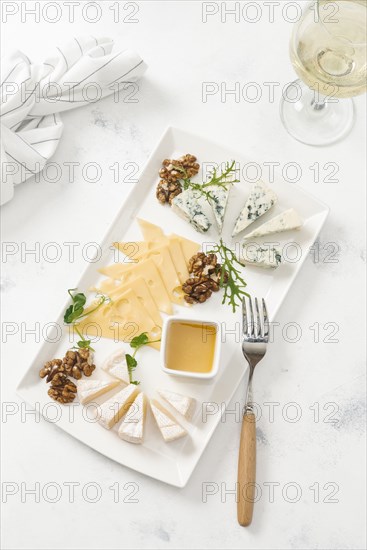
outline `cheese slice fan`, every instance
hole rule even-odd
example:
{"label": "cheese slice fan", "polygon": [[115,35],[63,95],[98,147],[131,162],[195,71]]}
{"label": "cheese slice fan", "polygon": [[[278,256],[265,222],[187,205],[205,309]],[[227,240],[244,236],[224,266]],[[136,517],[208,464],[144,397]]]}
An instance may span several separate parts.
{"label": "cheese slice fan", "polygon": [[191,420],[196,406],[196,400],[188,396],[181,395],[181,394],[164,389],[158,389],[157,391],[162,398],[174,408],[174,409],[188,420]]}
{"label": "cheese slice fan", "polygon": [[108,400],[103,403],[99,408],[97,416],[99,424],[107,429],[111,429],[127,412],[134,400],[139,390],[135,384],[129,384],[129,385],[116,394]]}
{"label": "cheese slice fan", "polygon": [[152,399],[150,403],[152,412],[155,420],[163,438],[165,442],[170,442],[177,439],[187,435],[187,432],[171,414],[156,400]]}
{"label": "cheese slice fan", "polygon": [[79,380],[77,386],[77,392],[79,399],[80,403],[85,404],[95,399],[114,388],[120,384],[119,380]]}
{"label": "cheese slice fan", "polygon": [[137,444],[141,444],[144,438],[146,411],[147,409],[146,398],[144,393],[139,393],[129,409],[119,428],[118,433],[120,438],[131,443]]}

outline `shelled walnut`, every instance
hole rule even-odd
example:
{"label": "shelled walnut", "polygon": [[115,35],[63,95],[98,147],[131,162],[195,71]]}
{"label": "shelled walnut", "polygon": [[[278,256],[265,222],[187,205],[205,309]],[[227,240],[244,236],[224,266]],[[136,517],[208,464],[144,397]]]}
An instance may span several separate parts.
{"label": "shelled walnut", "polygon": [[44,366],[39,372],[40,378],[46,378],[46,383],[51,383],[51,387],[48,391],[48,395],[53,399],[61,403],[68,403],[74,400],[76,393],[76,385],[67,377],[69,376],[77,380],[81,379],[83,374],[89,378],[96,367],[93,363],[93,354],[91,350],[87,349],[79,349],[77,350],[69,350],[63,359],[54,359],[46,362]]}
{"label": "shelled walnut", "polygon": [[[220,283],[222,276],[222,266],[218,262],[217,256],[214,254],[207,254],[200,252],[190,258],[188,268],[191,277],[182,285],[182,289],[185,294],[184,298],[187,303],[192,304],[205,302],[212,294],[212,292],[217,292],[220,287]],[[224,271],[223,282],[226,283],[228,279],[228,273]]]}
{"label": "shelled walnut", "polygon": [[157,186],[156,193],[157,198],[161,204],[167,203],[171,204],[173,198],[182,192],[182,187],[180,180],[193,177],[198,173],[200,166],[195,156],[187,154],[177,159],[165,159],[162,164],[162,167],[159,171],[159,175],[161,179]]}

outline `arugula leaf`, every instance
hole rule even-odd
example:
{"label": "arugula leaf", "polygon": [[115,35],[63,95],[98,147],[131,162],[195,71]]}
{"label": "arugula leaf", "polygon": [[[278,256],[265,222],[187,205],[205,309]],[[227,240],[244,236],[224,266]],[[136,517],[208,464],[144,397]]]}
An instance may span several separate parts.
{"label": "arugula leaf", "polygon": [[243,267],[238,260],[234,252],[224,244],[223,240],[220,238],[220,243],[215,245],[214,249],[209,251],[208,254],[212,253],[220,256],[222,260],[221,273],[219,284],[220,287],[224,289],[222,304],[227,303],[232,306],[232,311],[235,312],[237,307],[241,305],[243,297],[245,296],[249,297],[249,295],[245,290],[247,284],[242,277],[240,270],[236,268],[237,264],[242,270]]}
{"label": "arugula leaf", "polygon": [[183,178],[183,186],[185,190],[191,188],[201,196],[202,196],[209,202],[215,201],[215,197],[211,191],[205,189],[212,187],[216,187],[228,190],[228,186],[235,183],[237,183],[241,180],[235,179],[236,167],[236,162],[232,161],[231,163],[226,162],[225,170],[218,175],[216,169],[214,168],[211,174],[210,180],[202,184],[191,182],[190,178]]}

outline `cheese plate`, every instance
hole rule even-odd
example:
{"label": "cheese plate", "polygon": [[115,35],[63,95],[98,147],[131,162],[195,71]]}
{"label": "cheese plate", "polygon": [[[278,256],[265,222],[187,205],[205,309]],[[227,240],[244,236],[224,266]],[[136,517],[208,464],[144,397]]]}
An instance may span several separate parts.
{"label": "cheese plate", "polygon": [[[144,320],[137,315],[139,301],[143,301],[150,314],[149,330],[172,313],[191,319],[212,319],[221,324],[221,355],[219,373],[209,380],[173,376],[163,371],[157,345],[139,350],[139,363],[133,374],[140,380],[139,388],[150,402],[159,403],[161,389],[194,399],[196,406],[193,418],[175,417],[185,436],[166,443],[160,432],[160,428],[149,407],[146,416],[144,399],[144,441],[137,445],[119,437],[119,423],[103,428],[92,410],[113,397],[121,388],[112,383],[110,391],[96,398],[86,408],[77,402],[72,404],[73,416],[68,406],[52,402],[38,373],[43,364],[51,358],[62,357],[76,339],[62,321],[67,303],[55,323],[54,337],[51,333],[16,389],[20,397],[47,417],[50,403],[59,408],[57,425],[78,440],[123,465],[177,487],[185,486],[220,420],[224,405],[228,404],[246,371],[240,347],[241,337],[241,321],[240,308],[234,313],[229,305],[222,305],[222,293],[218,292],[205,302],[189,306],[172,293],[168,304],[165,289],[160,289],[159,275],[150,280],[144,278],[147,265],[152,273],[164,272],[166,287],[171,281],[170,271],[176,274],[181,284],[185,265],[180,271],[180,265],[191,256],[197,243],[207,251],[222,237],[229,247],[238,248],[246,236],[246,232],[232,236],[234,226],[250,196],[254,184],[242,179],[242,167],[255,159],[184,131],[170,127],[166,130],[142,171],[138,181],[124,202],[101,245],[101,252],[95,262],[90,263],[75,287],[86,293],[90,289],[102,288],[106,281],[105,274],[115,273],[117,268],[124,299],[119,302],[119,314],[123,317],[129,311],[138,327]],[[242,269],[249,294],[266,298],[270,321],[274,320],[277,312],[302,266],[328,215],[328,207],[295,185],[276,178],[273,183],[264,182],[278,197],[249,227],[249,233],[290,209],[295,209],[302,220],[302,228],[268,235],[264,239],[282,252],[283,261],[277,269],[266,269],[248,264]],[[219,219],[215,214],[213,205],[206,204],[195,223],[188,223],[187,215],[190,204],[186,203],[184,215],[157,201],[156,191],[162,159],[177,159],[187,153],[195,154],[201,167],[196,181],[205,181],[207,167],[235,160],[240,181],[231,187],[230,193],[217,194],[222,202]],[[96,334],[93,340],[95,370],[88,381],[103,381],[106,388],[111,380],[109,370],[101,368],[115,353],[118,358],[122,347],[128,354],[129,345],[110,337],[106,338]],[[143,242],[136,260],[129,256],[129,262],[140,266],[136,269],[116,263],[116,251],[120,255],[121,247]],[[154,231],[163,240],[157,248],[150,249],[145,234]],[[169,418],[174,411],[166,401],[155,407]],[[180,247],[182,255],[171,262],[170,253]],[[162,302],[157,311],[153,300],[147,301],[149,290],[155,299]],[[197,233],[198,226],[203,229],[206,233]],[[62,337],[57,337],[61,327]]]}

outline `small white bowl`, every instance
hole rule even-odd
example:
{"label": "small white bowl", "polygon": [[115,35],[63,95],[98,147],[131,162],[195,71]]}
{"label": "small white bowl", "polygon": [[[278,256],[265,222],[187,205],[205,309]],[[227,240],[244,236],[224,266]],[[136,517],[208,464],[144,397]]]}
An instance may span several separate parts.
{"label": "small white bowl", "polygon": [[[160,352],[161,356],[161,367],[164,372],[171,375],[184,377],[204,379],[212,379],[217,373],[219,368],[221,348],[221,328],[220,323],[211,320],[203,319],[196,319],[178,316],[165,318],[163,325],[161,343],[161,348]],[[166,357],[167,345],[167,340],[170,328],[173,322],[183,322],[201,325],[205,325],[214,326],[216,329],[216,336],[212,369],[210,372],[203,373],[195,371],[189,371],[175,370],[167,367]]]}

